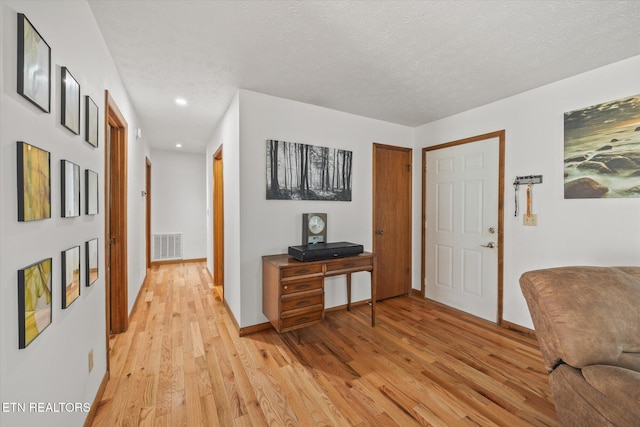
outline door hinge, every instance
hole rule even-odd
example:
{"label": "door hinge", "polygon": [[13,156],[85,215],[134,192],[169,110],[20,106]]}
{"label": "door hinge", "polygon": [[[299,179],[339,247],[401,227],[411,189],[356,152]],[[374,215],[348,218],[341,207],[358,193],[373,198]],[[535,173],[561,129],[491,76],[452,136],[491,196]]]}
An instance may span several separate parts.
{"label": "door hinge", "polygon": [[407,163],[406,165],[407,169],[407,171],[411,171],[411,167],[412,165],[411,163]]}

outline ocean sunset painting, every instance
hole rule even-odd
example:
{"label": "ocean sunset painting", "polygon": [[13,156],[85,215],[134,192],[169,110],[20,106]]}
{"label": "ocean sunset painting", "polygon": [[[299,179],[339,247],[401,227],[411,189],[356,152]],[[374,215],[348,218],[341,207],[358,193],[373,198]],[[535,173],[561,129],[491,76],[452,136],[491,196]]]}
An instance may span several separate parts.
{"label": "ocean sunset painting", "polygon": [[564,199],[585,198],[619,198],[640,197],[640,95],[636,95],[564,113]]}

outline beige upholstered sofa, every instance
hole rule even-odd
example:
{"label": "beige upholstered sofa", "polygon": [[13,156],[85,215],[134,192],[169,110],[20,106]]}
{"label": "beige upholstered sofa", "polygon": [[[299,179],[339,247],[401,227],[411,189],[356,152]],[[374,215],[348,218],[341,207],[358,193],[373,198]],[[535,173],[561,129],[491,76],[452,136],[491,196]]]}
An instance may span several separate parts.
{"label": "beige upholstered sofa", "polygon": [[520,279],[520,285],[529,307],[551,386],[559,421],[562,426],[640,426],[640,267],[562,267],[525,272]]}

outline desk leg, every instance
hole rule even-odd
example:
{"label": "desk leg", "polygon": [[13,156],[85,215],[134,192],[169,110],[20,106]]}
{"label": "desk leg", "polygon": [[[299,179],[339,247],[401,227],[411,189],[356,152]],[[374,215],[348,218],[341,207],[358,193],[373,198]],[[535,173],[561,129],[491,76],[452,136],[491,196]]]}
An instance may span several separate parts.
{"label": "desk leg", "polygon": [[347,309],[349,312],[351,309],[351,273],[347,273],[346,275],[347,283],[347,296],[348,300]]}
{"label": "desk leg", "polygon": [[376,294],[376,285],[375,272],[376,260],[374,257],[373,263],[374,267],[371,271],[371,307],[371,326],[374,327],[375,325],[375,316]]}

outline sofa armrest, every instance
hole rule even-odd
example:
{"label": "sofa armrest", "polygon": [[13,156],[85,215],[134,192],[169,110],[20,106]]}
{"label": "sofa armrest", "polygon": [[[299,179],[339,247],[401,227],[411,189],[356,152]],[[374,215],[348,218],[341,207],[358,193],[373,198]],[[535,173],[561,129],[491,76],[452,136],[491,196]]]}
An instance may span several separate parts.
{"label": "sofa armrest", "polygon": [[626,353],[640,353],[640,267],[597,267],[577,266],[552,268],[525,272],[520,279],[520,285],[530,310],[545,363],[549,371],[562,361],[572,366],[579,368],[595,364],[622,365],[635,369],[634,357],[622,357]]}

